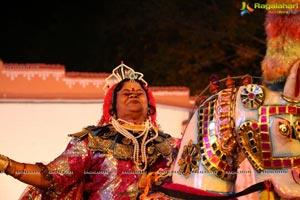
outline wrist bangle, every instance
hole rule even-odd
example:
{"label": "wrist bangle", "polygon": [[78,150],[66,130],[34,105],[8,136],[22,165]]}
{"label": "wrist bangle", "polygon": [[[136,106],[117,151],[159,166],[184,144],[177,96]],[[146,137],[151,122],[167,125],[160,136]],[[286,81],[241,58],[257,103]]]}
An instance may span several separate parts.
{"label": "wrist bangle", "polygon": [[8,168],[8,166],[10,162],[9,158],[5,156],[0,154],[0,173],[5,173],[7,168]]}

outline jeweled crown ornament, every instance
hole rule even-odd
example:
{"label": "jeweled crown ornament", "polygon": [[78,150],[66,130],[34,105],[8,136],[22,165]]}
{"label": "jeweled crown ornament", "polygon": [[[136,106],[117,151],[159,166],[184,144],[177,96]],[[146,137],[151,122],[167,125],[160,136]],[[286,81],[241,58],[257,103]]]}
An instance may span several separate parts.
{"label": "jeweled crown ornament", "polygon": [[130,79],[130,81],[138,80],[142,81],[147,87],[147,83],[143,78],[144,75],[142,73],[134,71],[134,70],[126,65],[122,62],[120,62],[122,63],[113,70],[111,75],[105,79],[105,84],[103,88],[104,92],[106,93],[108,89],[112,87],[115,84],[125,79]]}

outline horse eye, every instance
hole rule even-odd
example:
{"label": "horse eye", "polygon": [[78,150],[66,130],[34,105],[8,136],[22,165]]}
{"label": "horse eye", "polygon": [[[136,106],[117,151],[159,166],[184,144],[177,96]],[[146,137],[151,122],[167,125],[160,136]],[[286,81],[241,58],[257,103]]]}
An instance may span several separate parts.
{"label": "horse eye", "polygon": [[283,135],[285,136],[289,136],[290,135],[290,131],[288,125],[284,124],[280,124],[279,127],[279,132]]}

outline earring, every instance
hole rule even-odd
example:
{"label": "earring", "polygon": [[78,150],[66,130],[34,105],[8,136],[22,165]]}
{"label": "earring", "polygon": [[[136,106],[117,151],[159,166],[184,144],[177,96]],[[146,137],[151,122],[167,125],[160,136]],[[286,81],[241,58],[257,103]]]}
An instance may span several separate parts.
{"label": "earring", "polygon": [[148,107],[147,115],[150,116],[151,114],[151,109],[152,108]]}

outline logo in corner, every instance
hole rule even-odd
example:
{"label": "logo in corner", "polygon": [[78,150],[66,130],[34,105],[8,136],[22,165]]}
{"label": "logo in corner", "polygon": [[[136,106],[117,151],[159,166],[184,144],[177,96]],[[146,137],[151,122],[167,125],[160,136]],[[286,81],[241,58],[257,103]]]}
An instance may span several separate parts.
{"label": "logo in corner", "polygon": [[243,1],[242,4],[242,6],[240,10],[241,10],[240,15],[243,16],[247,14],[249,14],[253,12],[254,10],[250,5]]}

